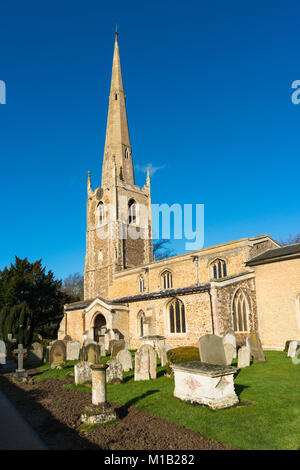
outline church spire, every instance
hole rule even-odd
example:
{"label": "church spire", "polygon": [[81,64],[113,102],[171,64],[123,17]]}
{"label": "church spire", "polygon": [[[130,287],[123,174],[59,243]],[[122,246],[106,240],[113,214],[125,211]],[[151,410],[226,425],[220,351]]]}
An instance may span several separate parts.
{"label": "church spire", "polygon": [[102,186],[109,186],[113,183],[111,178],[112,172],[113,158],[115,161],[118,175],[121,180],[129,184],[134,185],[134,175],[130,142],[127,118],[125,93],[124,92],[118,42],[118,34],[116,31],[114,50],[109,101],[106,135],[104,153],[102,172]]}

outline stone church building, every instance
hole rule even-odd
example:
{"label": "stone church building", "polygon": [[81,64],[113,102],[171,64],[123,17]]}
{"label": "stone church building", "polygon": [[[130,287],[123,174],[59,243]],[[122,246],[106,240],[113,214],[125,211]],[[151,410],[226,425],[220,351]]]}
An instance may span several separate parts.
{"label": "stone church building", "polygon": [[[196,345],[200,336],[208,333],[223,334],[229,326],[235,330],[240,345],[251,331],[259,331],[265,347],[281,349],[286,339],[293,339],[293,327],[285,329],[284,338],[272,323],[272,318],[259,320],[257,300],[256,267],[251,260],[270,250],[280,249],[280,245],[268,235],[250,237],[155,261],[152,248],[151,198],[149,171],[144,187],[140,188],[135,183],[133,159],[129,136],[125,97],[122,79],[118,42],[116,33],[113,61],[101,186],[92,190],[89,173],[87,189],[87,218],[86,251],[84,278],[84,300],[65,306],[65,313],[58,332],[58,338],[62,340],[66,334],[81,342],[86,338],[99,341],[121,337],[126,340],[130,349],[138,348],[142,343],[142,336],[157,335],[165,337],[166,344],[171,346]],[[264,333],[260,328],[260,321],[266,330],[272,328],[276,331],[264,341]],[[135,239],[128,235],[133,228],[140,236]],[[259,288],[259,301],[263,303],[264,294]],[[300,278],[294,288],[300,292]],[[297,264],[300,273],[300,249]],[[265,309],[270,315],[270,307]]]}

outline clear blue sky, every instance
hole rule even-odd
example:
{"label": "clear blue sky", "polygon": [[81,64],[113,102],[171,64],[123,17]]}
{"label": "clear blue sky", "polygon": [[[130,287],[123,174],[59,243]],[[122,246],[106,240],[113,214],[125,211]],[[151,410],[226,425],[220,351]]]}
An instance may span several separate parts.
{"label": "clear blue sky", "polygon": [[[152,177],[152,198],[154,203],[205,203],[205,246],[264,233],[279,238],[300,232],[299,179],[299,155],[300,107],[291,103],[291,82],[300,78],[299,32],[300,28],[300,1],[253,0],[167,1],[126,1],[102,2],[98,0],[22,1],[10,0],[1,4],[0,52],[0,78],[7,84],[7,105],[0,105],[1,204],[2,208],[0,270],[12,261],[15,254],[33,261],[40,258],[59,278],[84,269],[87,171],[91,170],[93,187],[100,186],[115,24],[120,24],[119,42],[134,162],[140,168],[149,163],[160,168]],[[145,173],[136,170],[137,184],[144,185]],[[176,253],[184,252],[184,242],[173,242]]]}

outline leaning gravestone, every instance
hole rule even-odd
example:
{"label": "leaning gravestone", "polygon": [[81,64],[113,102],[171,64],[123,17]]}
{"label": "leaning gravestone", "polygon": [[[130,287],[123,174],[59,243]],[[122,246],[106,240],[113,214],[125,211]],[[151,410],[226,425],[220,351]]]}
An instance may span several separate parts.
{"label": "leaning gravestone", "polygon": [[78,360],[80,351],[80,342],[76,341],[70,341],[67,343],[66,350],[67,360],[71,360],[70,361],[74,360]]}
{"label": "leaning gravestone", "polygon": [[201,362],[209,364],[222,365],[226,365],[227,363],[222,338],[212,334],[208,334],[201,337],[198,342],[199,351]]}
{"label": "leaning gravestone", "polygon": [[92,375],[91,364],[88,362],[80,362],[74,366],[74,372],[75,384],[77,385],[92,381]]}
{"label": "leaning gravestone", "polygon": [[5,365],[6,363],[6,346],[4,341],[2,340],[0,340],[0,364],[1,364]]}
{"label": "leaning gravestone", "polygon": [[130,370],[132,370],[132,357],[130,352],[126,349],[121,349],[123,350],[119,351],[116,357],[116,358],[121,364],[124,372],[126,372]]}
{"label": "leaning gravestone", "polygon": [[232,361],[236,354],[236,350],[232,344],[228,343],[227,343],[223,345],[226,359],[226,363],[227,365],[231,365]]}
{"label": "leaning gravestone", "polygon": [[253,357],[254,361],[260,362],[264,362],[266,361],[264,353],[262,347],[260,339],[258,333],[251,333],[249,337],[247,338],[246,343],[249,348],[250,348],[250,352]]}
{"label": "leaning gravestone", "polygon": [[64,342],[65,341],[58,340],[57,341],[56,340],[52,346],[51,346],[49,354],[49,358],[50,368],[54,368],[58,367],[62,365],[66,362],[66,346]]}
{"label": "leaning gravestone", "polygon": [[123,380],[123,370],[122,365],[117,359],[113,358],[108,361],[107,364],[109,366],[106,371],[106,382],[114,384],[120,384]]}
{"label": "leaning gravestone", "polygon": [[135,370],[134,379],[135,381],[142,380],[156,379],[156,368],[157,358],[156,353],[151,345],[142,345],[136,353],[135,356]]}
{"label": "leaning gravestone", "polygon": [[167,355],[167,348],[164,346],[163,345],[160,349],[160,353],[161,365],[163,368],[167,363],[168,362]]}
{"label": "leaning gravestone", "polygon": [[109,349],[111,353],[111,357],[114,358],[117,356],[118,352],[126,348],[126,345],[125,340],[111,340],[109,344]]}
{"label": "leaning gravestone", "polygon": [[90,343],[85,347],[86,353],[86,360],[91,363],[94,364],[100,364],[101,362],[101,350],[98,344],[96,343]]}
{"label": "leaning gravestone", "polygon": [[235,334],[232,328],[228,328],[225,333],[223,338],[223,342],[224,348],[226,344],[231,344],[234,349],[234,354],[233,358],[235,358],[237,357],[236,352],[236,339]]}
{"label": "leaning gravestone", "polygon": [[242,368],[247,367],[250,365],[250,348],[247,346],[242,346],[238,351],[238,368]]}
{"label": "leaning gravestone", "polygon": [[31,346],[29,350],[28,357],[28,362],[35,365],[42,363],[43,359],[44,348],[43,348],[42,344],[38,342],[34,342]]}
{"label": "leaning gravestone", "polygon": [[299,343],[298,341],[292,341],[289,343],[289,347],[287,356],[292,358],[296,356],[296,353]]}

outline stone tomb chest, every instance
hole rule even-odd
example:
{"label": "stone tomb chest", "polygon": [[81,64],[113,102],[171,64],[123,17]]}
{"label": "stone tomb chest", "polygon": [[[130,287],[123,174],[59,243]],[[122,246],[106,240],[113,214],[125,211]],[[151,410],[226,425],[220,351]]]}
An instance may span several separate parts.
{"label": "stone tomb chest", "polygon": [[174,372],[175,385],[174,396],[182,400],[205,405],[212,409],[218,409],[227,408],[237,404],[239,401],[234,389],[234,375],[237,371],[237,368],[230,366],[217,365],[204,363],[196,361],[172,365]]}

